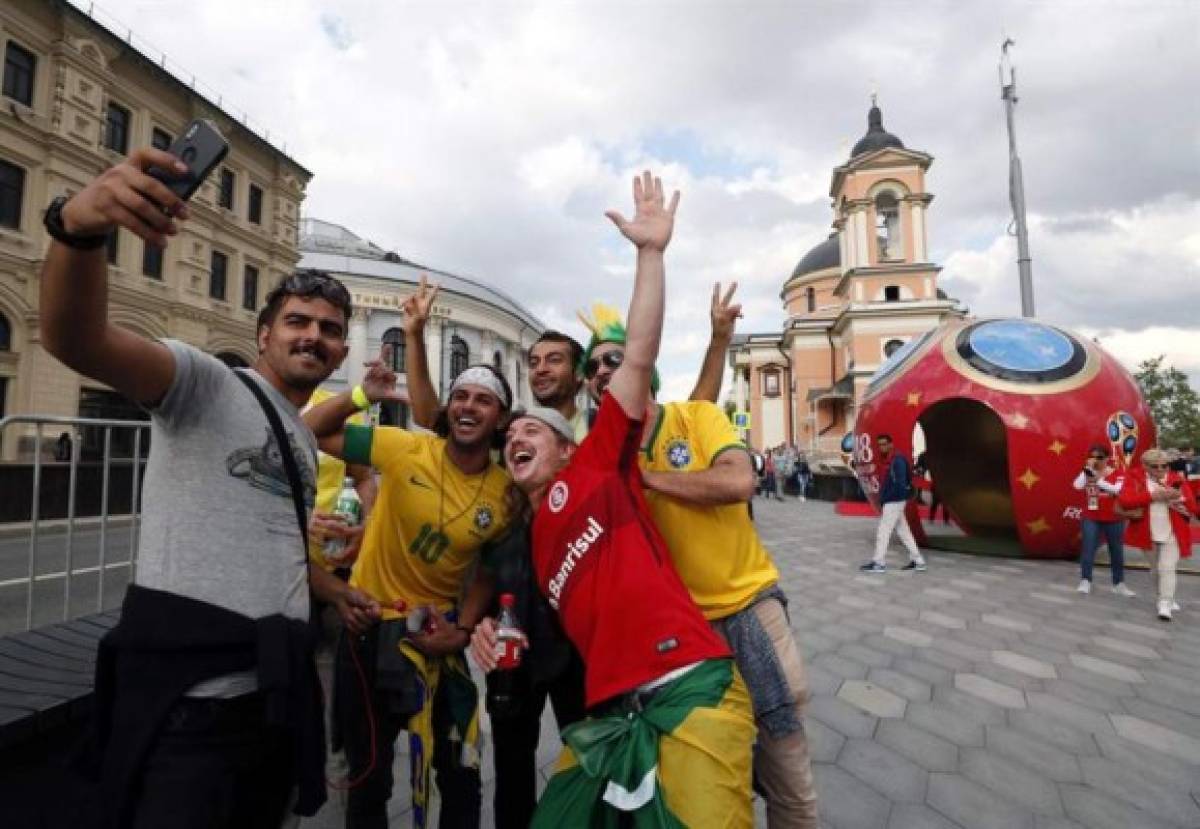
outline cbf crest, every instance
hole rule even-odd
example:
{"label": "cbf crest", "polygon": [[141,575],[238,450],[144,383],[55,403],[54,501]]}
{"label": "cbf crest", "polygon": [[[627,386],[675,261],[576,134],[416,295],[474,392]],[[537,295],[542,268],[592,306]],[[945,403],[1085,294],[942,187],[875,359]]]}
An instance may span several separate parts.
{"label": "cbf crest", "polygon": [[486,531],[494,524],[494,513],[490,505],[484,504],[478,507],[475,513],[474,520],[475,527],[481,531]]}
{"label": "cbf crest", "polygon": [[675,438],[668,443],[666,449],[666,457],[669,464],[673,469],[682,469],[688,467],[692,460],[692,452],[688,443],[685,439],[679,438]]}

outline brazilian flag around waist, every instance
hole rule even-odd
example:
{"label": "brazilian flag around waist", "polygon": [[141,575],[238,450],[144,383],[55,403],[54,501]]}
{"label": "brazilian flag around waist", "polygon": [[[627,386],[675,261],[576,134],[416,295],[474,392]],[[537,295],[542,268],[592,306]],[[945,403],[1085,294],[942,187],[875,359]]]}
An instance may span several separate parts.
{"label": "brazilian flag around waist", "polygon": [[734,678],[732,659],[709,659],[657,691],[640,711],[617,706],[612,712],[586,719],[567,728],[562,735],[568,749],[540,800],[531,825],[532,829],[567,827],[606,829],[617,826],[621,812],[631,812],[636,829],[682,828],[685,824],[669,811],[657,779],[660,737],[671,734],[698,708],[718,708]]}

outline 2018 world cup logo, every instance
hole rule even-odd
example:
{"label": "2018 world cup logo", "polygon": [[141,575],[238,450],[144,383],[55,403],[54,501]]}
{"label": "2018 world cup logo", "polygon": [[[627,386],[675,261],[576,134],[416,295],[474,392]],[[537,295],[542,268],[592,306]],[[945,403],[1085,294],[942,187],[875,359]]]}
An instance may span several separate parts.
{"label": "2018 world cup logo", "polygon": [[1127,469],[1132,466],[1133,458],[1138,446],[1138,425],[1132,415],[1123,411],[1114,412],[1108,419],[1106,429],[1108,438],[1112,447],[1112,455],[1119,468]]}

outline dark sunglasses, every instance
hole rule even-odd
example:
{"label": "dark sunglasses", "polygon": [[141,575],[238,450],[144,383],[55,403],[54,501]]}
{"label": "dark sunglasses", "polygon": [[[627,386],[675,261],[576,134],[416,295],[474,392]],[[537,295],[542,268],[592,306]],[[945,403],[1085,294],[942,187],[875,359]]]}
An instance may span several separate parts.
{"label": "dark sunglasses", "polygon": [[622,365],[624,356],[624,352],[615,350],[607,352],[600,357],[593,357],[587,360],[584,366],[584,375],[586,379],[590,380],[595,377],[601,364],[614,371]]}
{"label": "dark sunglasses", "polygon": [[1092,460],[1100,461],[1107,460],[1107,456],[1103,455],[1091,455],[1088,457]]}
{"label": "dark sunglasses", "polygon": [[1147,468],[1154,469],[1164,469],[1169,468],[1169,464],[1165,463],[1153,463],[1149,464],[1146,464]]}

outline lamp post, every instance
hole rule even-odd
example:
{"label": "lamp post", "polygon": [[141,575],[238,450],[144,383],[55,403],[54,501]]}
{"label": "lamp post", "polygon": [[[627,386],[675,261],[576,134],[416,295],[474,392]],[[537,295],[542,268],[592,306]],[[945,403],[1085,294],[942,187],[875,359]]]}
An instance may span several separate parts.
{"label": "lamp post", "polygon": [[1018,267],[1022,316],[1031,318],[1035,315],[1033,293],[1031,261],[1026,220],[1022,168],[1016,145],[1014,114],[1017,101],[1015,75],[1008,52],[1009,47],[1016,43],[1007,37],[1002,44],[999,71],[1002,96],[1005,106],[1009,146],[1009,193],[1018,248]]}

